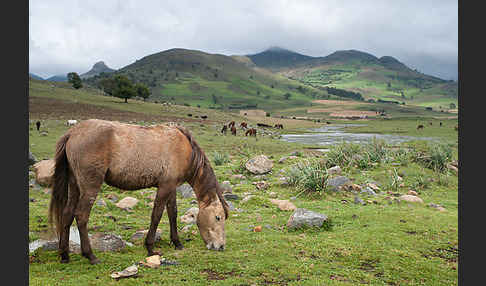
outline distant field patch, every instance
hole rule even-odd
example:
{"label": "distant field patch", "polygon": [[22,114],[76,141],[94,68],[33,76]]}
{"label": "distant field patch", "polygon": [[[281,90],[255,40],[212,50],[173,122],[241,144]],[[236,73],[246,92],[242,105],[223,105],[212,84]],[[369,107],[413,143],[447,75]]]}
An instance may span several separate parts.
{"label": "distant field patch", "polygon": [[313,103],[323,104],[336,105],[360,105],[364,103],[353,101],[329,100],[314,100]]}
{"label": "distant field patch", "polygon": [[364,116],[368,117],[372,117],[377,116],[376,112],[372,111],[360,111],[352,110],[349,110],[345,111],[340,111],[331,113],[330,116],[333,117],[345,118],[350,117],[364,117]]}

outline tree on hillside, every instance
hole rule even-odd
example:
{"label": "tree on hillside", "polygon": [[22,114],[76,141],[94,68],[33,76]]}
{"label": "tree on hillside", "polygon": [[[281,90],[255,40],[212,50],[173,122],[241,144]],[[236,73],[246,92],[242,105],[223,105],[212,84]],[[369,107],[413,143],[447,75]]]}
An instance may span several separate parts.
{"label": "tree on hillside", "polygon": [[145,84],[141,83],[137,83],[134,88],[135,88],[136,92],[137,92],[137,96],[142,97],[144,101],[150,96],[150,91],[148,87]]}
{"label": "tree on hillside", "polygon": [[72,84],[72,86],[76,89],[78,89],[82,87],[82,83],[81,79],[77,73],[75,72],[71,72],[67,74],[68,82]]}
{"label": "tree on hillside", "polygon": [[132,83],[126,76],[122,75],[116,75],[114,78],[115,83],[115,87],[112,95],[116,97],[125,99],[125,103],[127,103],[127,100],[132,97],[136,96],[137,92]]}

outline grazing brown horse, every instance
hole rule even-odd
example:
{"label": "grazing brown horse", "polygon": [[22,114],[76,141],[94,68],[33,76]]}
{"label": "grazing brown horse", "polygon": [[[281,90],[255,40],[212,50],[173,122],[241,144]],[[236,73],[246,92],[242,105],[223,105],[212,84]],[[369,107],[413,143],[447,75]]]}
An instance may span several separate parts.
{"label": "grazing brown horse", "polygon": [[231,121],[228,125],[229,128],[231,128],[235,126],[235,121]]}
{"label": "grazing brown horse", "polygon": [[248,128],[247,123],[246,122],[242,122],[240,125],[240,127],[245,129]]}
{"label": "grazing brown horse", "polygon": [[62,264],[69,262],[69,229],[74,219],[76,219],[81,241],[81,252],[93,265],[100,262],[91,249],[87,226],[91,209],[103,182],[123,190],[134,190],[153,187],[158,187],[151,217],[150,227],[144,243],[149,255],[154,255],[155,232],[166,206],[170,225],[170,237],[176,249],[182,249],[177,232],[177,220],[176,187],[187,181],[193,187],[199,204],[197,223],[200,234],[208,249],[223,250],[225,245],[224,223],[228,216],[228,206],[223,196],[222,191],[207,157],[189,132],[182,127],[162,125],[148,126],[140,126],[94,119],[81,122],[68,130],[58,141],[56,147],[53,189],[49,209],[49,221],[51,225],[55,222],[56,230],[59,237],[59,252]]}
{"label": "grazing brown horse", "polygon": [[221,134],[222,132],[225,136],[228,128],[228,126],[227,125],[224,125],[221,131]]}
{"label": "grazing brown horse", "polygon": [[256,137],[256,133],[257,133],[255,128],[250,128],[252,129],[248,129],[245,133],[245,136],[249,135],[252,136]]}
{"label": "grazing brown horse", "polygon": [[231,131],[232,135],[236,136],[236,126],[235,128],[234,123],[232,127],[231,126]]}
{"label": "grazing brown horse", "polygon": [[424,125],[418,125],[417,128],[417,130],[422,129],[424,129]]}

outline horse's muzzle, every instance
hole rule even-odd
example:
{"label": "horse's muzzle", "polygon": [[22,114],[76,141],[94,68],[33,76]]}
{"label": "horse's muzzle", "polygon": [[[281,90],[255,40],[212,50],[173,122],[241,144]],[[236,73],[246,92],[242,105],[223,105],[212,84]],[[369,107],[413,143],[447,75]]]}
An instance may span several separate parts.
{"label": "horse's muzzle", "polygon": [[219,245],[221,246],[217,247],[212,243],[207,245],[208,250],[211,250],[224,251],[225,246],[223,245]]}

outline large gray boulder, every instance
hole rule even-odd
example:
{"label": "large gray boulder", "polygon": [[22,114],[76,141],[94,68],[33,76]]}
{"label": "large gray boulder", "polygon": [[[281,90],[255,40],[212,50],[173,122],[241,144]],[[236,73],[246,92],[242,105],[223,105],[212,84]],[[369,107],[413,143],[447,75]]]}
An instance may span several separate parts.
{"label": "large gray boulder", "polygon": [[247,161],[245,165],[246,169],[250,172],[257,175],[262,174],[264,174],[270,172],[273,166],[273,163],[267,156],[263,155],[259,155]]}
{"label": "large gray boulder", "polygon": [[308,227],[321,227],[328,218],[326,215],[315,212],[302,208],[297,208],[294,212],[290,217],[287,223],[287,227],[290,229],[295,229],[307,226]]}
{"label": "large gray boulder", "polygon": [[347,177],[341,176],[337,176],[339,177],[332,178],[327,181],[327,187],[332,191],[338,191],[342,190],[342,188],[351,184],[351,182]]}

